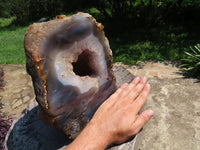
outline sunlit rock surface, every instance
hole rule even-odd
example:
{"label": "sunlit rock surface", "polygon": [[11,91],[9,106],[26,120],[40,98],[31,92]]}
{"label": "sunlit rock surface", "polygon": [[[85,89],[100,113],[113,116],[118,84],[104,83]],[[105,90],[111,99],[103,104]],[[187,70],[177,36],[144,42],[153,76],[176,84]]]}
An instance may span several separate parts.
{"label": "sunlit rock surface", "polygon": [[76,137],[77,135],[83,128],[91,118],[98,107],[104,101],[116,90],[116,83],[112,68],[112,53],[108,41],[103,32],[103,26],[94,19],[91,15],[83,13],[79,13],[70,17],[63,16],[59,16],[54,20],[41,23],[35,23],[28,28],[25,35],[25,42],[24,42],[27,61],[27,72],[31,75],[35,91],[37,101],[42,109],[38,116],[47,123],[51,124],[61,130],[72,138]]}

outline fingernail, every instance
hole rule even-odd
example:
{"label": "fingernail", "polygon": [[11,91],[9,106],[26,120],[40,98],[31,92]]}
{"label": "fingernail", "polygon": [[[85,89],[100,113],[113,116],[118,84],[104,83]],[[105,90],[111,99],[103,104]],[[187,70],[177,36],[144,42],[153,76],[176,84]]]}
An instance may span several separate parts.
{"label": "fingernail", "polygon": [[150,109],[147,113],[149,117],[152,117],[154,114],[155,113],[151,110]]}
{"label": "fingernail", "polygon": [[148,79],[145,77],[143,77],[142,80],[145,81]]}
{"label": "fingernail", "polygon": [[121,85],[121,88],[126,88],[128,85],[128,83],[125,83]]}
{"label": "fingernail", "polygon": [[150,89],[151,88],[150,84],[146,84],[146,88]]}
{"label": "fingernail", "polygon": [[141,79],[138,77],[136,77],[135,80],[138,81]]}
{"label": "fingernail", "polygon": [[124,86],[128,86],[128,83],[124,83]]}

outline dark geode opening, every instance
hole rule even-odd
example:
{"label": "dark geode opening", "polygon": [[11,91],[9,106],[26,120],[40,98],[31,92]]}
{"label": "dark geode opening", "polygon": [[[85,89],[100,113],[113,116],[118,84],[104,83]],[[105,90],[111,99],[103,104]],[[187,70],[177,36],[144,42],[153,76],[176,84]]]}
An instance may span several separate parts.
{"label": "dark geode opening", "polygon": [[73,70],[76,75],[81,76],[97,76],[97,69],[95,67],[93,52],[92,52],[88,50],[84,50],[78,57],[78,58],[77,62],[72,63],[73,66]]}

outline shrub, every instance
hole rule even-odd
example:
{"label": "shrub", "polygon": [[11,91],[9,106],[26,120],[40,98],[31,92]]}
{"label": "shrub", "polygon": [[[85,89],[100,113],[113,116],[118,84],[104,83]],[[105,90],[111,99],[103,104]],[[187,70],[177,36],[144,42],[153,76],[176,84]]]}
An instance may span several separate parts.
{"label": "shrub", "polygon": [[[7,133],[12,123],[13,119],[14,118],[10,115],[6,115],[8,114],[2,112],[1,110],[2,106],[2,104],[0,101],[0,149],[2,150],[6,149],[4,147],[4,141]],[[5,85],[4,76],[4,72],[2,67],[0,65],[0,89],[4,89],[3,88]],[[0,99],[1,101],[1,96]]]}
{"label": "shrub", "polygon": [[29,23],[30,22],[35,21],[33,22],[37,21],[43,17],[47,18],[50,17],[55,17],[61,10],[61,5],[60,1],[52,0],[2,0],[4,1],[0,2],[0,17],[15,17],[14,23],[21,25],[25,25]]}
{"label": "shrub", "polygon": [[184,73],[187,76],[198,78],[200,79],[200,44],[198,44],[192,47],[190,47],[190,51],[186,52],[185,53],[187,57],[183,59],[182,60],[182,65],[179,67],[183,67],[185,68]]}
{"label": "shrub", "polygon": [[12,123],[13,119],[14,118],[10,115],[8,115],[0,111],[0,149],[2,150],[6,149],[4,147],[4,141],[7,133]]}

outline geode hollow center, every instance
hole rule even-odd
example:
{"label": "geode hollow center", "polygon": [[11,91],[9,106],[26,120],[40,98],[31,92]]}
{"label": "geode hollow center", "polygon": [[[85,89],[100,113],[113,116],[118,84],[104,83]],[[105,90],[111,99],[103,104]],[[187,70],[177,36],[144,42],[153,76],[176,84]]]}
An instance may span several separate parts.
{"label": "geode hollow center", "polygon": [[112,68],[112,53],[108,41],[103,32],[103,26],[94,19],[91,15],[84,13],[78,13],[70,17],[62,16],[57,16],[57,18],[51,21],[40,23],[35,23],[28,28],[25,35],[25,42],[24,42],[27,61],[27,72],[31,75],[35,91],[37,101],[41,107],[41,111],[39,114],[40,118],[46,122],[62,130],[72,138],[75,138],[80,131],[81,131],[91,118],[99,106],[116,90],[115,79]]}

